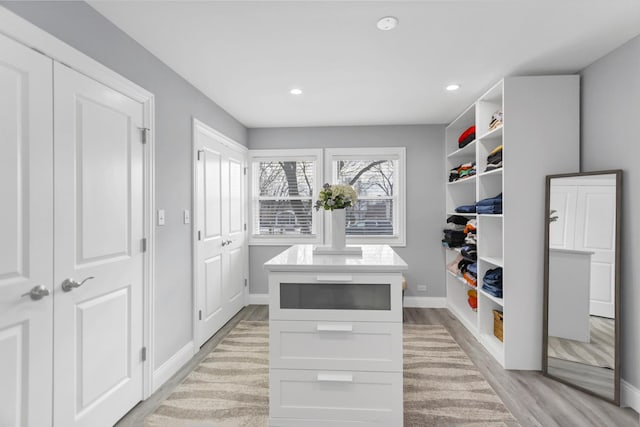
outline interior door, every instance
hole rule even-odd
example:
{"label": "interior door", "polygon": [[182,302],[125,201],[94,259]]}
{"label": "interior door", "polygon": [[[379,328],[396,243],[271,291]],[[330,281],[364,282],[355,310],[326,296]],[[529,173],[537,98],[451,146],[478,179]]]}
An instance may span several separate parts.
{"label": "interior door", "polygon": [[52,61],[30,49],[0,35],[0,176],[0,195],[2,202],[0,213],[0,426],[51,426],[52,331],[53,299],[52,295],[53,261],[53,203],[52,76]]}
{"label": "interior door", "polygon": [[551,248],[560,249],[573,249],[575,237],[575,221],[576,209],[577,189],[577,185],[553,185],[550,194],[550,208],[552,212],[549,212],[550,219],[556,217],[550,222],[549,231],[549,244]]}
{"label": "interior door", "polygon": [[247,258],[244,227],[245,209],[244,175],[245,153],[232,150],[220,140],[220,136],[199,122],[194,128],[195,147],[197,151],[196,168],[196,263],[195,267],[196,287],[196,307],[197,313],[196,340],[199,347],[203,344],[244,306],[244,282]]}
{"label": "interior door", "polygon": [[55,143],[54,176],[55,185],[54,204],[55,261],[54,272],[55,293],[54,318],[54,425],[59,426],[111,426],[143,397],[142,327],[143,323],[143,147],[141,133],[144,112],[142,104],[56,62],[54,69],[54,139]]}
{"label": "interior door", "polygon": [[615,253],[616,231],[616,194],[615,181],[612,180],[612,185],[599,185],[579,186],[577,195],[576,238],[575,249],[588,251],[592,251],[591,263],[590,314],[610,318],[615,318]]}

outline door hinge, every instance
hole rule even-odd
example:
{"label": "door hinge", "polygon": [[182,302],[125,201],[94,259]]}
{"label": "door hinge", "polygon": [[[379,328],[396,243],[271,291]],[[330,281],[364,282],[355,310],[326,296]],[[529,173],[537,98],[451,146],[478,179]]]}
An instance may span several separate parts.
{"label": "door hinge", "polygon": [[244,227],[244,231],[247,231],[247,225],[245,222]]}
{"label": "door hinge", "polygon": [[202,310],[199,310],[199,320],[202,320]]}
{"label": "door hinge", "polygon": [[204,150],[198,150],[197,153],[197,160],[201,160],[201,154],[205,153],[204,152]]}
{"label": "door hinge", "polygon": [[201,231],[198,231],[198,239],[200,242],[201,238]]}
{"label": "door hinge", "polygon": [[149,133],[150,129],[148,128],[139,128],[141,132],[141,140],[142,144],[146,144],[148,141],[149,137]]}
{"label": "door hinge", "polygon": [[245,277],[244,282],[244,286],[247,287],[248,281]]}
{"label": "door hinge", "polygon": [[141,244],[141,250],[142,252],[146,252],[147,250],[147,238],[143,238]]}
{"label": "door hinge", "polygon": [[147,360],[147,350],[146,346],[141,348],[141,359],[143,362]]}
{"label": "door hinge", "polygon": [[247,175],[247,167],[244,167],[244,175]]}

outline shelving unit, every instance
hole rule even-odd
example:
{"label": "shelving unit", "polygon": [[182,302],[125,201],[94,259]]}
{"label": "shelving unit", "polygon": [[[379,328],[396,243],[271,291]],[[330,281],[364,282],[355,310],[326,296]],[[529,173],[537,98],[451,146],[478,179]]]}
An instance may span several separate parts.
{"label": "shelving unit", "polygon": [[[537,370],[541,369],[543,262],[545,175],[579,171],[579,76],[534,76],[506,78],[495,85],[464,111],[447,127],[445,135],[446,172],[463,163],[476,162],[476,176],[446,184],[446,216],[458,215],[477,219],[478,283],[478,308],[474,312],[467,303],[467,290],[472,289],[463,278],[448,271],[445,275],[448,307],[502,366],[508,369]],[[455,213],[455,207],[467,205],[503,193],[503,214],[477,214]],[[503,298],[498,298],[482,290],[482,280],[487,270],[503,267]],[[502,144],[503,167],[486,171],[488,155]],[[476,139],[463,148],[458,147],[458,136],[472,125],[476,125]],[[494,309],[504,312],[503,342],[494,334]],[[503,112],[504,124],[496,129],[488,129],[492,116],[498,109]],[[445,262],[449,265],[458,255],[460,250],[445,249]]]}

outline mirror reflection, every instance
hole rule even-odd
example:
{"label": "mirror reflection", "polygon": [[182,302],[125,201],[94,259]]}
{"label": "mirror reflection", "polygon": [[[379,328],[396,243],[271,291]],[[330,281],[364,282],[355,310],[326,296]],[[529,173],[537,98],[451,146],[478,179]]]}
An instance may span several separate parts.
{"label": "mirror reflection", "polygon": [[618,330],[616,318],[617,308],[617,266],[619,191],[621,174],[618,170],[605,173],[577,174],[547,177],[548,235],[546,293],[547,297],[546,348],[545,374],[617,403],[619,396],[619,377],[617,358],[618,351],[617,346]]}

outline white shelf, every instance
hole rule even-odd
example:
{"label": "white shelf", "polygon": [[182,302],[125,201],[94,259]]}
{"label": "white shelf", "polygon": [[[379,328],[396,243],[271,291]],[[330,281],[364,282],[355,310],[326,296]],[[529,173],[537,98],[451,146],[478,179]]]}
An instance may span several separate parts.
{"label": "white shelf", "polygon": [[504,305],[503,298],[498,298],[494,296],[489,294],[480,287],[478,288],[479,294],[488,299],[489,299],[502,307],[504,307]]}
{"label": "white shelf", "polygon": [[451,186],[464,184],[475,183],[476,179],[476,175],[472,175],[467,178],[458,179],[458,180],[450,182],[448,182],[448,185]]}
{"label": "white shelf", "polygon": [[475,213],[459,213],[454,211],[454,212],[447,213],[447,217],[455,215],[469,217],[475,217],[478,215]]}
{"label": "white shelf", "polygon": [[491,171],[478,173],[477,176],[482,177],[490,176],[495,175],[502,175],[502,172],[503,170],[501,166],[500,168],[492,170]]}
{"label": "white shelf", "polygon": [[476,139],[478,140],[482,140],[491,139],[502,138],[503,134],[503,127],[501,124],[501,126],[495,129],[490,130],[481,136]]}
{"label": "white shelf", "polygon": [[[446,277],[447,301],[453,312],[502,366],[508,369],[540,370],[542,349],[535,325],[542,325],[542,311],[531,309],[531,301],[536,301],[542,293],[543,279],[539,266],[543,264],[544,240],[543,226],[537,219],[539,211],[536,207],[545,206],[544,178],[549,175],[579,168],[579,75],[564,76],[537,76],[507,77],[493,86],[452,122],[445,130],[445,169],[476,157],[477,171],[474,180],[445,185],[445,209],[450,212],[456,208],[503,192],[506,212],[494,214],[449,213],[478,220],[478,302],[477,316],[470,315],[464,294],[468,287],[459,284],[460,279]],[[503,267],[504,297],[497,298],[482,290],[482,275],[496,267]],[[501,309],[509,318],[519,320],[508,324],[508,335],[503,343],[493,336],[493,308]],[[502,145],[508,154],[508,161],[500,168],[486,171],[487,159],[495,149]],[[459,135],[471,125],[476,126],[476,141],[460,150],[457,143]],[[505,122],[496,129],[487,129],[496,111],[503,111]],[[533,230],[526,246],[522,244],[521,233],[523,225]],[[451,260],[454,253],[445,254],[447,259]],[[510,254],[506,267],[504,256]],[[505,168],[515,172],[505,172]]]}
{"label": "white shelf", "polygon": [[470,285],[464,278],[458,275],[452,273],[451,271],[447,270],[447,274],[456,279],[461,283],[467,287],[471,289],[477,290],[477,287],[475,286]]}
{"label": "white shelf", "polygon": [[481,256],[477,258],[481,261],[483,261],[489,263],[498,267],[503,267],[503,258],[491,257],[485,256]]}
{"label": "white shelf", "polygon": [[469,157],[475,158],[475,148],[477,140],[477,139],[469,143],[464,147],[460,148],[453,152],[448,155],[447,158],[454,159],[452,158]]}
{"label": "white shelf", "polygon": [[457,318],[474,336],[478,336],[477,316],[477,312],[475,312],[465,303],[466,307],[461,307],[454,303],[453,300],[448,300],[447,308],[454,313]]}
{"label": "white shelf", "polygon": [[485,347],[500,364],[504,366],[504,347],[503,342],[498,339],[495,335],[491,334],[482,333],[480,337],[482,342]]}

